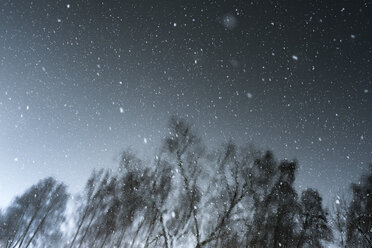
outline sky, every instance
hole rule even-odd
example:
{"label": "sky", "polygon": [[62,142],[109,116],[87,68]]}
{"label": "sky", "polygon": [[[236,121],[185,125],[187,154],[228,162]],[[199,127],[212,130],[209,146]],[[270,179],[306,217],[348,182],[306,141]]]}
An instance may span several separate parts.
{"label": "sky", "polygon": [[253,144],[261,149],[271,149],[278,159],[298,159],[300,167],[297,174],[296,184],[299,191],[309,187],[318,189],[327,202],[348,189],[351,182],[357,182],[361,174],[366,172],[372,157],[372,1],[349,1],[149,1],[97,1],[1,0],[0,8],[0,207],[5,207],[17,195],[42,178],[52,176],[66,183],[73,194],[82,189],[93,168],[116,168],[121,152],[129,147],[148,159],[156,155],[162,139],[167,133],[166,125],[170,116],[176,115],[184,118],[193,124],[207,146],[214,147],[231,139],[239,145]]}

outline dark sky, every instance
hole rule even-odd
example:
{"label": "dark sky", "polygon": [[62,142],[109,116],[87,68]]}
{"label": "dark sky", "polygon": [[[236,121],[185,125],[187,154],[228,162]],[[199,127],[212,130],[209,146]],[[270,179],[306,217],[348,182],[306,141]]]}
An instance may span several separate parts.
{"label": "dark sky", "polygon": [[129,146],[148,158],[154,156],[162,138],[167,133],[166,124],[170,115],[176,114],[185,118],[195,125],[207,145],[214,146],[231,138],[239,144],[252,143],[264,149],[272,149],[277,158],[298,158],[300,165],[297,182],[300,190],[310,186],[318,188],[325,198],[330,198],[358,178],[372,160],[372,1],[148,1],[96,1],[2,0],[0,7],[0,206],[5,206],[14,196],[41,178],[52,175],[68,184],[72,193],[80,190],[93,168],[116,166],[121,151]]}

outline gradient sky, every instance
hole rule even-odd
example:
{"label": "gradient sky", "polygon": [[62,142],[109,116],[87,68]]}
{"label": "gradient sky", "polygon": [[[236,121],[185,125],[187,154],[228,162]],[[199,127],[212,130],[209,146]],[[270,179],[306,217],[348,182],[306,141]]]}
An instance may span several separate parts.
{"label": "gradient sky", "polygon": [[264,149],[272,149],[278,159],[298,158],[300,166],[296,183],[299,190],[309,187],[316,187],[328,201],[337,193],[348,188],[350,182],[357,182],[360,174],[366,171],[372,159],[372,3],[368,1],[217,1],[97,1],[1,0],[0,8],[0,207],[7,205],[12,198],[43,177],[54,176],[68,185],[71,192],[80,191],[93,168],[116,167],[121,151],[129,146],[148,158],[152,157],[167,131],[166,124],[170,115],[175,114],[185,118],[194,124],[206,144],[213,147],[232,138],[239,144],[252,143]]}

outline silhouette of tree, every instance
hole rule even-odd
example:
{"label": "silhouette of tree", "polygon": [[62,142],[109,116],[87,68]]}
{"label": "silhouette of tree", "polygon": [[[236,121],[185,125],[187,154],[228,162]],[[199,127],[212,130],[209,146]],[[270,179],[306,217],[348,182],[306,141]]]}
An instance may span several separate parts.
{"label": "silhouette of tree", "polygon": [[[146,241],[145,246],[149,246],[152,241],[156,240],[156,242],[159,242],[159,238],[163,237],[164,246],[168,245],[168,241],[170,234],[166,232],[165,222],[163,216],[165,214],[170,214],[172,206],[168,206],[167,202],[169,195],[173,192],[172,187],[172,178],[173,174],[171,168],[167,162],[160,159],[156,160],[156,168],[152,175],[147,188],[143,188],[144,192],[145,200],[146,198],[145,205],[144,218],[141,224],[146,224],[149,228],[145,239]],[[137,236],[140,229],[136,229],[136,234]],[[152,235],[155,234],[155,237]]]}
{"label": "silhouette of tree", "polygon": [[252,160],[250,154],[245,153],[245,151],[239,151],[235,144],[231,141],[224,146],[223,150],[219,152],[220,156],[217,158],[215,172],[210,178],[210,183],[206,191],[208,200],[206,205],[206,212],[215,214],[209,214],[207,225],[209,230],[204,230],[204,237],[199,246],[204,246],[223,247],[229,239],[231,245],[235,244],[239,245],[242,237],[237,234],[242,231],[242,220],[236,221],[238,214],[242,214],[244,207],[242,204],[243,199],[247,196],[249,184],[249,167]]}
{"label": "silhouette of tree", "polygon": [[[170,232],[168,234],[164,223],[162,223],[162,236],[166,239],[171,239],[171,243],[186,231],[187,228],[191,228],[197,244],[200,244],[200,227],[198,211],[201,196],[198,182],[198,178],[201,172],[201,169],[199,164],[200,158],[204,152],[204,148],[201,144],[200,139],[185,120],[174,116],[170,118],[168,125],[169,135],[165,138],[163,146],[165,152],[169,160],[169,164],[174,165],[173,168],[175,172],[177,187],[177,201],[175,208],[170,212],[177,217],[170,220],[168,224]],[[165,246],[170,246],[166,242]]]}
{"label": "silhouette of tree", "polygon": [[352,184],[352,188],[353,198],[350,204],[348,213],[347,218],[347,245],[351,247],[372,247],[372,196],[372,165],[371,163],[369,175],[363,176],[361,177],[360,184]]}
{"label": "silhouette of tree", "polygon": [[334,201],[332,208],[332,225],[335,232],[337,233],[335,237],[340,247],[346,247],[347,222],[348,204],[347,202],[344,193],[340,196],[337,195]]}
{"label": "silhouette of tree", "polygon": [[251,246],[256,247],[295,247],[297,225],[295,220],[299,213],[299,205],[297,201],[297,194],[293,186],[295,178],[295,172],[297,168],[297,162],[282,161],[279,166],[279,177],[264,201],[261,209],[257,209],[258,216],[255,222],[258,226],[258,231],[254,238],[251,242]]}
{"label": "silhouette of tree", "polygon": [[75,243],[78,247],[82,247],[83,244],[92,228],[91,227],[96,217],[99,213],[100,215],[99,210],[105,196],[105,187],[109,179],[109,173],[102,170],[98,172],[94,172],[88,180],[84,191],[84,195],[81,197],[81,201],[79,205],[80,212],[77,212],[76,230],[73,235],[72,240],[69,245],[70,248],[74,247]]}
{"label": "silhouette of tree", "polygon": [[[138,226],[131,240],[133,246],[136,241],[138,235],[144,224],[142,219],[136,218],[140,215],[144,216],[146,212],[151,210],[148,205],[151,199],[150,197],[155,195],[151,195],[151,185],[154,179],[151,171],[147,168],[143,168],[142,163],[139,159],[132,154],[127,154],[123,155],[122,164],[126,164],[126,168],[120,178],[119,195],[122,205],[120,213],[119,227],[122,233],[118,242],[119,246],[121,244],[126,230],[138,222]],[[148,212],[146,218],[149,215]]]}
{"label": "silhouette of tree", "polygon": [[62,235],[60,226],[64,219],[64,213],[68,196],[65,185],[52,178],[46,178],[30,188],[21,196],[16,198],[10,207],[8,207],[4,215],[1,225],[1,237],[4,243],[4,247],[27,247],[31,246],[36,247],[40,246],[47,247],[52,244],[58,244]]}
{"label": "silhouette of tree", "polygon": [[252,210],[253,214],[253,220],[248,219],[247,224],[246,222],[247,230],[245,235],[246,237],[247,247],[255,247],[263,245],[262,235],[263,235],[265,220],[268,211],[267,200],[276,180],[278,172],[278,167],[277,163],[274,158],[272,152],[268,151],[263,155],[256,158],[254,162],[252,167],[249,172],[250,183],[249,192],[253,202]]}
{"label": "silhouette of tree", "polygon": [[108,243],[110,237],[115,234],[115,231],[117,227],[117,223],[119,211],[120,204],[118,199],[116,196],[116,183],[117,179],[114,175],[110,175],[103,181],[105,182],[101,184],[101,188],[99,190],[101,193],[99,201],[94,210],[97,214],[91,219],[90,229],[87,235],[84,247],[89,245],[89,247],[104,247],[105,244]]}
{"label": "silhouette of tree", "polygon": [[[141,160],[131,151],[125,151],[122,156],[119,169],[117,193],[115,202],[121,205],[117,207],[111,206],[117,209],[118,215],[117,229],[120,234],[116,241],[116,245],[118,248],[122,244],[125,234],[130,227],[136,223],[136,215],[146,207],[147,195],[145,192],[150,189],[151,173],[149,169],[145,168]],[[142,227],[143,224],[140,224],[132,242],[134,244],[139,231]]]}
{"label": "silhouette of tree", "polygon": [[322,247],[321,240],[331,241],[332,237],[332,232],[328,224],[326,211],[322,207],[322,199],[317,191],[313,189],[308,189],[302,192],[301,201],[301,213],[300,217],[301,229],[298,241],[297,247],[316,247]]}

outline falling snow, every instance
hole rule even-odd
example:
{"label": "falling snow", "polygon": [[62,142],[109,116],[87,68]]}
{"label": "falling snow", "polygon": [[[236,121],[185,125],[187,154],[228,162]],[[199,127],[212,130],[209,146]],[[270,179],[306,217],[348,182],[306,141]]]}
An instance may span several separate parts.
{"label": "falling snow", "polygon": [[[229,140],[238,146],[234,151],[237,157],[242,150],[258,150],[257,155],[269,149],[281,159],[298,161],[295,186],[298,200],[305,188],[315,188],[320,192],[325,208],[342,207],[345,201],[337,195],[344,191],[348,200],[352,193],[351,183],[358,184],[360,176],[366,174],[372,161],[372,78],[370,17],[371,5],[366,1],[351,1],[336,5],[326,2],[251,1],[247,2],[201,1],[179,3],[122,1],[90,1],[47,3],[40,1],[10,1],[1,6],[0,85],[0,163],[3,169],[0,175],[0,220],[15,196],[41,179],[52,175],[67,184],[69,190],[83,193],[84,184],[92,171],[101,168],[115,168],[121,159],[120,152],[129,149],[146,161],[165,162],[164,148],[180,145],[174,139],[163,145],[170,131],[166,124],[172,116],[183,118],[194,126],[200,136],[200,146],[180,156],[191,156],[187,162],[190,166],[196,157],[207,154],[205,160],[217,158],[221,161],[218,144],[229,145]],[[160,208],[167,238],[173,235],[171,228],[185,213]],[[200,216],[205,213],[200,204],[189,204],[190,215]],[[180,168],[170,169],[168,180],[176,180],[183,173]],[[133,175],[145,167],[153,168],[153,164],[144,161]],[[210,175],[205,171],[199,175],[196,169],[199,183]],[[196,188],[193,196],[205,200]],[[145,181],[146,173],[132,180]],[[201,222],[201,227],[218,220],[211,220]],[[230,194],[220,194],[221,199],[229,198]],[[154,227],[162,227],[160,217]],[[227,228],[235,229],[234,223],[229,222]],[[232,183],[234,178],[230,175],[225,181]],[[276,246],[286,247],[285,242],[278,242]],[[131,235],[135,230],[128,230],[124,235]],[[182,202],[189,196],[179,195]],[[163,242],[164,236],[158,236],[158,242]],[[108,233],[118,238],[120,233]],[[220,209],[229,209],[227,204]],[[205,211],[212,216],[214,211]]]}

